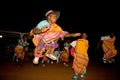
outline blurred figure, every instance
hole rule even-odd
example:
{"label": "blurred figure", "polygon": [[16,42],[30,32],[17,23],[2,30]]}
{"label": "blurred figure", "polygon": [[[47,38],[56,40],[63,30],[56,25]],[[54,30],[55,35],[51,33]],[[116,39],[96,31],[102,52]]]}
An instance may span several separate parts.
{"label": "blurred figure", "polygon": [[73,63],[73,68],[75,73],[73,77],[73,79],[77,77],[78,79],[81,78],[81,79],[85,77],[83,76],[85,76],[88,64],[89,61],[88,52],[87,52],[89,47],[89,43],[87,39],[87,35],[88,34],[84,33],[80,36],[82,37],[76,40],[75,53]]}
{"label": "blurred figure", "polygon": [[114,33],[109,34],[111,35],[103,36],[101,38],[103,51],[104,53],[103,58],[103,62],[106,63],[111,63],[115,62],[115,59],[114,59],[117,54],[117,52],[116,48],[114,44],[116,39],[116,35],[115,37]]}
{"label": "blurred figure", "polygon": [[76,40],[73,41],[69,44],[71,45],[70,52],[71,56],[74,57],[75,53],[74,55],[75,52]]}
{"label": "blurred figure", "polygon": [[69,40],[65,40],[67,41],[63,43],[65,44],[62,45],[64,45],[64,49],[66,49],[69,54],[70,42],[70,40],[68,39]]}
{"label": "blurred figure", "polygon": [[[46,19],[41,21],[37,26],[38,27],[36,27],[30,31],[30,34],[34,36],[33,41],[33,42],[35,45],[36,46],[34,56],[35,56],[33,60],[34,65],[35,64],[38,64],[39,62],[39,58],[42,57],[44,58],[42,54],[45,53],[45,57],[46,56],[52,59],[53,60],[57,60],[57,59],[54,55],[54,51],[56,47],[57,49],[58,45],[58,41],[61,37],[61,40],[64,40],[64,37],[74,37],[82,35],[79,33],[70,34],[69,32],[65,31],[63,31],[61,27],[57,24],[56,23],[56,22],[58,19],[60,15],[60,12],[58,11],[49,10],[45,15]],[[46,57],[45,60],[43,61],[46,61]]]}
{"label": "blurred figure", "polygon": [[62,61],[65,66],[68,66],[69,58],[69,53],[64,47],[63,49],[60,56],[60,61]]}
{"label": "blurred figure", "polygon": [[25,54],[28,50],[28,47],[29,43],[27,42],[28,38],[27,35],[23,35],[21,39],[18,39],[18,44],[15,48],[14,51],[15,53],[14,58],[16,56],[17,59],[16,60],[18,64],[18,65],[22,66],[23,65],[22,62],[24,58]]}
{"label": "blurred figure", "polygon": [[65,43],[64,41],[63,47],[64,45],[64,47],[61,53],[60,59],[66,67],[67,65],[68,67],[69,58],[69,54],[70,50],[69,52],[70,44],[70,40],[68,38]]}
{"label": "blurred figure", "polygon": [[[60,59],[61,52],[59,48],[56,48],[53,55],[58,59],[56,60],[52,60],[51,58],[47,58],[47,57],[43,55],[42,64],[43,67],[45,67],[45,64],[48,63],[54,64],[54,62],[59,63]],[[44,61],[45,60],[47,61]]]}

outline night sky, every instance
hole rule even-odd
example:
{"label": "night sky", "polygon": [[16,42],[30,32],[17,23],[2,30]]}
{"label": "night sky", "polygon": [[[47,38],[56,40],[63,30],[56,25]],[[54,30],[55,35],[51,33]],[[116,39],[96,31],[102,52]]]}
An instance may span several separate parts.
{"label": "night sky", "polygon": [[[118,6],[116,1],[116,3],[112,2],[85,2],[70,0],[69,1],[63,0],[25,0],[1,0],[0,5],[0,26],[1,30],[19,31],[22,32],[28,32],[34,27],[43,19],[44,19],[44,15],[47,11],[51,9],[56,10],[61,12],[61,15],[58,21],[57,22],[63,29],[72,32],[80,31],[89,32],[105,32],[106,30],[107,29],[107,31],[111,31],[111,29],[115,31],[117,31],[117,29],[113,29],[119,27],[118,23],[119,17],[118,19],[119,9],[118,11],[119,4]],[[104,29],[105,27],[106,29]],[[113,28],[110,28],[111,27]]]}
{"label": "night sky", "polygon": [[[77,32],[87,32],[89,41],[91,46],[94,48],[97,46],[101,35],[107,34],[111,32],[113,32],[116,34],[117,38],[117,42],[119,42],[120,40],[119,36],[120,36],[119,32],[120,30],[118,28],[120,27],[119,22],[119,10],[120,10],[118,2],[113,2],[107,1],[105,2],[99,1],[93,2],[95,1],[88,1],[90,2],[85,1],[83,2],[79,0],[1,0],[0,3],[0,30],[18,32],[28,32],[33,28],[42,20],[46,17],[44,16],[47,11],[51,9],[53,10],[60,11],[61,14],[60,17],[56,23],[61,26],[63,30],[67,30],[67,31],[72,33]],[[120,44],[117,43],[117,48]]]}

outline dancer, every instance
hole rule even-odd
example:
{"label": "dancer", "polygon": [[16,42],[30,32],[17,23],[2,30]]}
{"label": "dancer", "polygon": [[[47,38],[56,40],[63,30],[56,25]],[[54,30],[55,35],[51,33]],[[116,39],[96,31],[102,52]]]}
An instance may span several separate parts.
{"label": "dancer", "polygon": [[67,66],[68,66],[69,58],[69,53],[64,47],[63,49],[60,56],[60,61],[63,62],[64,65]]}
{"label": "dancer", "polygon": [[18,39],[18,45],[15,47],[14,52],[15,52],[14,57],[14,59],[16,55],[17,60],[16,58],[18,65],[23,66],[23,64],[22,64],[25,54],[26,50],[27,52],[27,47],[29,44],[27,40],[28,40],[28,39],[27,35],[23,35],[21,39]]}
{"label": "dancer", "polygon": [[86,73],[87,68],[89,60],[88,54],[87,50],[88,52],[89,44],[87,38],[87,34],[85,33],[83,33],[81,37],[82,38],[80,38],[76,40],[75,53],[73,63],[74,74],[75,73],[73,77],[73,78],[77,77],[75,78],[84,78],[84,77]]}
{"label": "dancer", "polygon": [[111,33],[111,34],[107,36],[102,36],[101,39],[102,43],[103,41],[102,46],[104,54],[103,57],[103,62],[106,63],[111,63],[115,62],[115,59],[114,59],[117,54],[117,52],[116,48],[114,44],[116,39],[116,35],[115,37],[114,33]]}
{"label": "dancer", "polygon": [[[56,24],[56,22],[60,15],[60,12],[58,11],[49,10],[45,15],[46,19],[42,21],[37,25],[38,27],[31,30],[30,33],[32,35],[34,35],[33,42],[33,44],[34,42],[36,47],[35,50],[35,55],[34,53],[35,58],[33,59],[33,63],[36,64],[38,64],[39,58],[44,56],[41,55],[43,54],[44,52],[46,56],[54,60],[58,59],[53,55],[55,48],[59,47],[58,46],[58,43],[57,43],[60,38],[63,40],[64,40],[64,37],[74,37],[82,35],[79,33],[70,34],[69,32],[65,31],[64,32],[60,26]],[[47,25],[47,29],[46,27]]]}
{"label": "dancer", "polygon": [[68,66],[69,58],[69,52],[70,44],[70,40],[68,38],[65,43],[64,41],[63,47],[64,46],[60,56],[60,60],[62,61],[65,66]]}
{"label": "dancer", "polygon": [[75,52],[76,40],[73,41],[69,44],[71,45],[70,52],[71,56],[74,57],[75,56]]}

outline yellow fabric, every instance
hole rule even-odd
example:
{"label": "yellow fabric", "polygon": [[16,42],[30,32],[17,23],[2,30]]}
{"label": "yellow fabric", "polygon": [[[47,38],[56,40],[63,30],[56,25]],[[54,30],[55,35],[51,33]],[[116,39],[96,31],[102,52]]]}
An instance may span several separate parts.
{"label": "yellow fabric", "polygon": [[73,64],[74,72],[80,74],[82,74],[82,71],[83,73],[88,65],[89,60],[87,51],[88,51],[89,44],[88,43],[85,39],[78,39],[76,44],[75,51]]}
{"label": "yellow fabric", "polygon": [[34,37],[32,40],[32,41],[35,46],[37,46],[37,43]]}
{"label": "yellow fabric", "polygon": [[102,43],[103,50],[107,48],[106,47],[111,50],[112,50],[112,52],[115,56],[117,53],[117,49],[116,51],[114,43],[116,38],[117,37],[113,37],[112,39],[107,40],[103,40],[103,45]]}
{"label": "yellow fabric", "polygon": [[51,25],[50,30],[48,30],[48,31],[44,33],[44,40],[48,43],[57,39],[61,37],[62,36],[64,36],[64,32],[61,28],[60,26],[59,26],[55,23]]}
{"label": "yellow fabric", "polygon": [[55,23],[51,25],[49,30],[47,32],[41,33],[41,37],[40,35],[34,35],[34,38],[32,40],[35,46],[36,46],[40,43],[39,42],[41,39],[42,38],[44,42],[49,43],[63,36],[64,36],[64,32],[61,28],[60,26],[59,26]]}
{"label": "yellow fabric", "polygon": [[74,57],[75,59],[76,55],[74,52]]}
{"label": "yellow fabric", "polygon": [[69,53],[66,51],[62,51],[60,58],[62,61],[68,62],[69,60]]}
{"label": "yellow fabric", "polygon": [[17,45],[14,50],[15,54],[16,54],[17,58],[23,58],[25,53],[23,47],[19,45]]}
{"label": "yellow fabric", "polygon": [[88,46],[89,46],[85,39],[78,39],[76,44],[75,51],[75,52],[80,53],[87,55]]}
{"label": "yellow fabric", "polygon": [[33,44],[36,46],[39,44],[41,37],[40,35],[34,35],[34,38],[32,40]]}
{"label": "yellow fabric", "polygon": [[59,31],[63,31],[61,27],[55,23],[53,24],[52,24],[49,31],[54,32]]}

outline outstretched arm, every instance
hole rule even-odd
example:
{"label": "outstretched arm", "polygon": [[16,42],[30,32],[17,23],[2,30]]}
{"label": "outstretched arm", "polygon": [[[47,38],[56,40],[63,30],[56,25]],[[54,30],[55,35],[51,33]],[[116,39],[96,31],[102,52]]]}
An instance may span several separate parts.
{"label": "outstretched arm", "polygon": [[66,33],[65,37],[76,37],[81,35],[81,33],[73,33],[69,34],[71,33]]}

